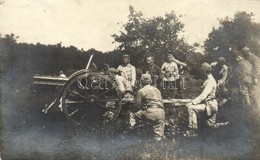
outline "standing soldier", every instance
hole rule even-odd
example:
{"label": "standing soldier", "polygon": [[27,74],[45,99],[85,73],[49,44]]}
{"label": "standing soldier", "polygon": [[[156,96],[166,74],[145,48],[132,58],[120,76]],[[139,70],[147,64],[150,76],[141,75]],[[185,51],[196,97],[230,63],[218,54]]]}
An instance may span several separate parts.
{"label": "standing soldier", "polygon": [[246,107],[251,107],[250,97],[249,95],[250,91],[249,90],[252,84],[252,79],[251,75],[252,73],[251,64],[247,61],[244,59],[244,55],[241,52],[237,51],[236,54],[236,59],[238,62],[238,76],[239,88],[242,98],[243,107],[248,108]]}
{"label": "standing soldier", "polygon": [[132,65],[130,63],[130,56],[126,54],[124,54],[123,56],[122,63],[123,61],[122,65],[119,65],[117,69],[117,71],[121,72],[122,76],[123,76],[128,80],[132,87],[134,87],[136,82],[136,68]]}
{"label": "standing soldier", "polygon": [[228,68],[225,64],[225,58],[223,57],[219,57],[218,60],[218,62],[215,62],[211,64],[212,70],[212,74],[216,81],[217,81],[217,85],[218,89],[217,92],[217,96],[221,98],[221,101],[219,103],[220,106],[227,102],[228,98],[227,89],[225,85],[226,85],[226,81],[228,73]]}
{"label": "standing soldier", "polygon": [[217,86],[216,80],[214,78],[211,73],[211,67],[212,66],[207,63],[203,63],[202,65],[202,69],[207,77],[207,78],[203,85],[204,88],[202,93],[185,106],[188,108],[189,121],[188,126],[189,130],[187,132],[188,136],[197,136],[197,131],[198,127],[197,120],[197,114],[201,112],[207,112],[207,119],[206,124],[211,127],[214,127],[216,124],[216,113],[218,109],[218,105],[216,100],[215,97]]}
{"label": "standing soldier", "polygon": [[167,61],[168,62],[163,63],[162,68],[161,66],[161,71],[164,76],[163,81],[165,82],[163,83],[164,87],[162,87],[168,89],[166,88],[174,89],[178,88],[178,90],[180,89],[180,85],[179,78],[180,78],[179,73],[179,69],[177,64],[181,65],[182,66],[188,66],[185,63],[181,62],[174,58],[172,54],[168,54]]}
{"label": "standing soldier", "polygon": [[162,97],[160,91],[156,88],[150,85],[151,83],[151,76],[148,74],[143,74],[141,77],[141,84],[143,88],[140,89],[137,93],[135,104],[135,108],[136,107],[141,110],[138,111],[138,112],[130,114],[130,127],[133,128],[136,123],[136,120],[140,120],[142,119],[151,122],[151,123],[153,127],[153,132],[154,138],[156,141],[160,141],[164,136],[165,119],[165,115],[164,108],[162,101]]}
{"label": "standing soldier", "polygon": [[250,89],[250,94],[252,101],[253,104],[251,105],[255,105],[254,109],[256,109],[256,115],[257,113],[259,117],[260,116],[259,113],[260,113],[258,96],[256,96],[260,94],[259,89],[260,91],[260,86],[258,81],[260,77],[260,58],[253,54],[248,47],[244,47],[242,50],[244,54],[246,59],[251,63],[252,71],[252,76],[253,84],[251,88]]}
{"label": "standing soldier", "polygon": [[154,57],[150,55],[146,57],[146,63],[147,63],[143,69],[143,73],[148,74],[150,74],[152,78],[152,84],[154,87],[158,87],[159,82],[158,79],[159,81],[158,77],[161,75],[161,69],[158,65],[154,64]]}

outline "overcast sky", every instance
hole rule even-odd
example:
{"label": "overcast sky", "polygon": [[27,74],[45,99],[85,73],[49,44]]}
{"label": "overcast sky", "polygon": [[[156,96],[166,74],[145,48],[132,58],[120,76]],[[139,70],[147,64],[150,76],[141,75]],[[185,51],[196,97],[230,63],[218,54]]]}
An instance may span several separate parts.
{"label": "overcast sky", "polygon": [[213,26],[218,26],[218,22],[217,18],[223,18],[226,16],[232,17],[236,11],[245,11],[254,13],[256,22],[260,23],[260,0],[170,0],[84,0],[0,0],[0,2],[5,2],[0,5],[0,34],[3,35],[13,33],[19,37],[18,42],[36,43],[39,42],[43,44],[56,44],[62,41],[62,46],[68,46],[72,45],[80,49],[82,48],[85,50],[92,48],[102,51],[112,51],[118,44],[112,44],[113,41],[112,34],[119,33],[123,24],[127,23],[127,17],[129,14],[129,5],[133,6],[135,10],[143,12],[146,18],[150,18],[158,16],[163,16],[167,12],[175,11],[176,15],[184,15],[180,20],[185,24],[184,31],[184,36],[190,44],[197,42],[202,43],[207,37]]}

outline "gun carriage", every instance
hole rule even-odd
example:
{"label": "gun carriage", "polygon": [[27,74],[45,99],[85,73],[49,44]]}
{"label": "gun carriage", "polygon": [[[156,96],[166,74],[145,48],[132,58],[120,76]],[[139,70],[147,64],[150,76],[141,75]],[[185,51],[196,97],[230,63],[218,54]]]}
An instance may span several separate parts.
{"label": "gun carriage", "polygon": [[[114,127],[119,115],[122,113],[130,112],[133,108],[134,98],[123,98],[119,90],[115,81],[105,74],[98,72],[91,72],[86,69],[82,69],[74,73],[69,77],[59,77],[43,76],[35,75],[33,78],[33,83],[34,89],[45,87],[59,87],[61,88],[53,102],[46,104],[44,109],[41,111],[47,115],[48,110],[53,107],[59,107],[66,117],[73,125],[86,128],[91,131],[100,133],[102,132],[109,133]],[[191,99],[163,99],[163,104],[172,104],[167,106],[173,107],[180,106],[185,106]]]}

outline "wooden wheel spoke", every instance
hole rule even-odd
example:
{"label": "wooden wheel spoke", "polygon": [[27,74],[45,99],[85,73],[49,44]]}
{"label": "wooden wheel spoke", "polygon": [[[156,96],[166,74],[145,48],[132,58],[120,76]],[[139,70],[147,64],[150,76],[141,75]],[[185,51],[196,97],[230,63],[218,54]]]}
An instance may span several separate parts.
{"label": "wooden wheel spoke", "polygon": [[103,96],[113,90],[115,90],[115,87],[113,87],[109,89],[103,93],[100,94],[99,97]]}
{"label": "wooden wheel spoke", "polygon": [[108,108],[106,106],[100,103],[97,103],[100,107],[104,108]]}
{"label": "wooden wheel spoke", "polygon": [[79,107],[78,109],[75,110],[71,113],[67,115],[71,116],[75,114],[75,113],[79,111]]}
{"label": "wooden wheel spoke", "polygon": [[84,104],[86,102],[82,101],[79,101],[69,100],[65,100],[65,104]]}
{"label": "wooden wheel spoke", "polygon": [[81,98],[86,99],[86,97],[75,91],[71,90],[69,90],[69,93],[71,93]]}
{"label": "wooden wheel spoke", "polygon": [[119,98],[109,98],[109,97],[106,99],[99,99],[100,102],[104,102],[113,101],[119,101]]}
{"label": "wooden wheel spoke", "polygon": [[[84,127],[89,130],[93,132],[102,133],[100,134],[111,132],[108,124],[111,123],[111,125],[118,116],[121,109],[121,100],[122,102],[121,96],[115,85],[111,79],[102,75],[91,73],[85,75],[85,70],[74,74],[68,81],[63,92],[61,101],[63,111],[67,119],[73,124],[77,126]],[[97,87],[98,87],[99,83],[105,81],[108,83],[104,89],[103,82],[100,88],[90,88],[84,89],[79,87],[77,82],[78,78],[82,76],[82,75],[86,77],[86,81],[97,80]]]}

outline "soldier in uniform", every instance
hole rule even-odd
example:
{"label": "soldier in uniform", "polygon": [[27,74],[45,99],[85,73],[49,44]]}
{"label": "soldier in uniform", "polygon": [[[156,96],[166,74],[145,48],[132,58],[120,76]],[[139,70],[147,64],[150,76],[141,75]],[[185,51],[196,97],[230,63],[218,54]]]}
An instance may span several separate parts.
{"label": "soldier in uniform", "polygon": [[124,54],[123,57],[122,62],[123,62],[122,64],[118,66],[117,71],[121,72],[122,76],[126,78],[126,80],[128,80],[132,87],[134,87],[136,82],[136,68],[132,65],[130,63],[130,56],[126,54]]}
{"label": "soldier in uniform", "polygon": [[148,74],[143,74],[141,77],[141,84],[143,87],[137,93],[136,99],[135,102],[135,107],[139,109],[141,109],[135,113],[130,113],[130,127],[132,128],[136,125],[136,120],[143,120],[148,121],[152,124],[153,128],[153,134],[154,138],[156,141],[160,141],[164,136],[165,119],[165,115],[164,108],[162,101],[162,97],[160,91],[156,88],[150,85],[151,83],[151,76]]}
{"label": "soldier in uniform", "polygon": [[249,94],[250,94],[250,88],[252,84],[252,71],[251,64],[247,61],[244,58],[244,54],[238,51],[236,53],[236,59],[238,62],[238,76],[239,90],[241,94],[242,102],[244,108],[252,107],[251,106],[251,102]]}
{"label": "soldier in uniform", "polygon": [[114,68],[108,68],[108,71],[110,76],[114,81],[115,79],[116,85],[117,83],[118,88],[122,95],[128,95],[126,94],[132,92],[132,87],[130,83],[128,83],[130,82],[126,80],[125,77],[121,76],[119,72]]}
{"label": "soldier in uniform", "polygon": [[212,74],[215,79],[217,82],[217,89],[218,87],[217,93],[217,97],[221,98],[221,102],[220,100],[219,104],[221,106],[228,101],[228,91],[225,85],[226,85],[226,83],[228,72],[228,68],[225,64],[225,58],[223,57],[219,57],[217,62],[215,62],[211,64],[212,70]]}
{"label": "soldier in uniform", "polygon": [[250,92],[250,97],[252,101],[252,105],[255,105],[253,109],[254,109],[256,114],[260,117],[260,109],[259,102],[258,98],[260,97],[256,96],[260,94],[260,85],[258,81],[260,77],[260,58],[253,54],[248,47],[244,47],[242,50],[243,54],[244,53],[246,60],[247,60],[251,63],[252,71],[252,77],[253,85],[249,88]]}
{"label": "soldier in uniform", "polygon": [[178,88],[178,91],[180,91],[180,83],[179,78],[180,78],[178,65],[184,66],[188,66],[185,63],[181,62],[178,60],[174,58],[172,54],[168,54],[167,61],[168,62],[163,63],[162,68],[161,66],[161,71],[164,76],[163,81],[163,88],[170,89],[174,89]]}
{"label": "soldier in uniform", "polygon": [[198,127],[197,120],[197,114],[201,112],[205,112],[205,110],[207,114],[207,118],[206,122],[207,126],[214,127],[215,127],[216,123],[216,113],[218,109],[218,104],[215,98],[216,91],[217,87],[217,85],[216,81],[211,73],[211,67],[212,66],[207,63],[203,63],[202,65],[202,69],[204,73],[207,78],[203,85],[203,90],[201,94],[185,106],[189,109],[188,110],[189,121],[188,126],[189,130],[187,132],[188,136],[197,136],[197,131]]}
{"label": "soldier in uniform", "polygon": [[158,87],[159,82],[160,84],[159,79],[160,74],[161,76],[161,69],[158,65],[154,64],[154,57],[150,55],[146,57],[146,63],[147,63],[143,69],[143,73],[148,74],[150,74],[152,78],[152,84],[154,87]]}

